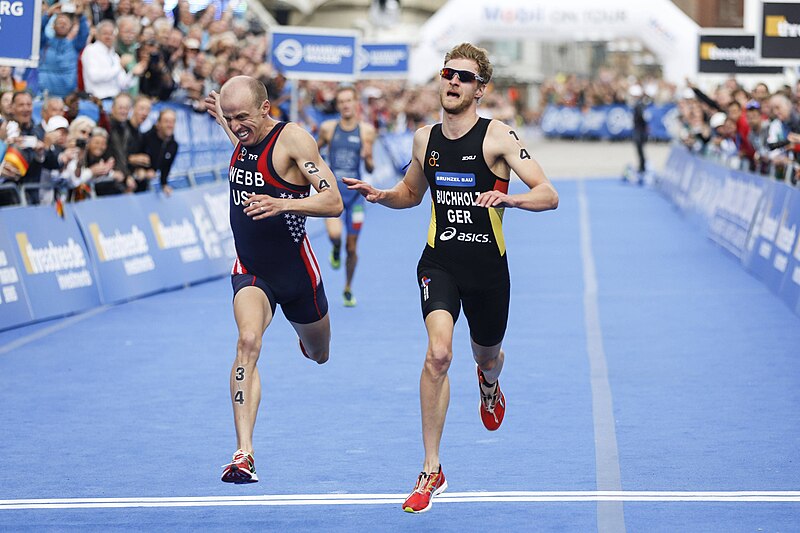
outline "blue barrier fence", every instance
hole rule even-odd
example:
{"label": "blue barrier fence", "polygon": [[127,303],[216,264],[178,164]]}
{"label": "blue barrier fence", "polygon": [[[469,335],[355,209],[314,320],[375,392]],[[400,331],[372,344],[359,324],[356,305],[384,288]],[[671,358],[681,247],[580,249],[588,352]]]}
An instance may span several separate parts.
{"label": "blue barrier fence", "polygon": [[746,269],[763,282],[789,306],[796,314],[800,315],[800,239],[797,234],[800,223],[800,189],[754,174],[730,169],[716,163],[697,157],[684,148],[676,145],[672,148],[663,172],[657,175],[658,188],[693,221],[707,232],[710,238],[734,256]]}
{"label": "blue barrier fence", "polygon": [[[548,137],[578,138],[616,140],[631,139],[633,130],[633,111],[625,105],[618,105],[596,106],[584,111],[580,108],[552,105],[548,105],[543,112],[541,126],[543,133]],[[669,132],[669,122],[676,120],[677,109],[674,103],[665,105],[651,105],[646,108],[645,117],[648,123],[649,137],[655,140],[667,140],[671,139]]]}
{"label": "blue barrier fence", "polygon": [[228,220],[228,184],[219,183],[178,191],[169,198],[153,193],[112,197],[67,205],[62,219],[51,206],[21,207],[0,209],[0,329],[86,310],[99,305],[119,302],[144,295],[223,275],[229,270],[236,253]]}

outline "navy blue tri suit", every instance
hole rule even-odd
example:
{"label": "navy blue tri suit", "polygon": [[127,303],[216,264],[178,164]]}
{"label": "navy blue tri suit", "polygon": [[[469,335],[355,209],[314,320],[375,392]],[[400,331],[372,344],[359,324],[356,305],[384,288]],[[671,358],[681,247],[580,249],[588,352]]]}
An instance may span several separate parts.
{"label": "navy blue tri suit", "polygon": [[435,310],[448,310],[456,321],[462,306],[469,325],[472,341],[483,346],[494,346],[502,341],[507,326],[510,292],[510,282],[505,245],[502,229],[503,208],[487,208],[473,205],[481,192],[497,190],[507,193],[509,180],[495,175],[488,166],[483,156],[483,142],[491,120],[480,117],[478,121],[462,138],[451,140],[443,136],[441,123],[433,125],[426,150],[423,170],[431,192],[432,210],[427,242],[417,267],[417,278],[419,283],[423,317]]}
{"label": "navy blue tri suit", "polygon": [[258,286],[268,297],[273,313],[278,303],[289,321],[302,324],[316,322],[326,315],[328,307],[318,263],[305,230],[305,216],[288,213],[255,221],[244,212],[244,201],[253,194],[267,195],[277,198],[306,198],[310,192],[310,185],[302,186],[288,183],[277,174],[272,161],[275,144],[286,123],[279,121],[260,143],[249,148],[237,143],[232,156],[229,171],[230,197],[230,222],[234,237],[237,254],[231,277],[234,295],[245,286]]}

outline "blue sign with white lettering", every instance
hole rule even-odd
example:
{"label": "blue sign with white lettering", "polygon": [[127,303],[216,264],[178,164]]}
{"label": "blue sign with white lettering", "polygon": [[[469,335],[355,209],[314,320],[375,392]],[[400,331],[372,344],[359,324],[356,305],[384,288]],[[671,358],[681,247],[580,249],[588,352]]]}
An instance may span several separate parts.
{"label": "blue sign with white lettering", "polygon": [[769,182],[761,177],[745,172],[734,170],[727,170],[721,186],[717,191],[716,197],[713,203],[714,210],[709,221],[709,234],[710,238],[740,259],[745,253],[747,237],[760,202],[761,198],[768,186]]}
{"label": "blue sign with white lettering", "polygon": [[461,187],[474,187],[476,179],[475,174],[471,173],[441,172],[436,172],[435,177],[436,184],[440,186]]}
{"label": "blue sign with white lettering", "polygon": [[219,182],[180,192],[173,196],[176,200],[179,196],[192,212],[192,220],[202,245],[209,271],[214,275],[229,273],[236,257],[235,245],[229,219],[229,184]]}
{"label": "blue sign with white lettering", "polygon": [[[24,217],[18,209],[0,209],[0,223],[7,234],[15,257],[16,271],[25,289],[22,293],[17,284],[3,283],[4,303],[15,293],[17,298],[26,297],[33,319],[38,320],[82,311],[99,305],[97,282],[82,235],[70,209],[62,220],[51,205],[26,208]],[[7,272],[7,282],[14,276]],[[17,288],[6,290],[6,286]],[[8,254],[11,250],[3,250]]]}
{"label": "blue sign with white lettering", "polygon": [[273,30],[270,54],[273,66],[287,77],[298,79],[313,79],[343,81],[353,81],[357,73],[358,34],[354,31],[294,28],[296,27]]}
{"label": "blue sign with white lettering", "polygon": [[747,245],[748,254],[743,259],[743,263],[747,269],[764,282],[773,292],[778,293],[788,266],[789,254],[793,242],[788,242],[785,225],[788,218],[788,212],[791,202],[791,189],[782,183],[774,182],[769,182],[769,186],[762,199],[762,203],[755,214],[755,218]]}
{"label": "blue sign with white lettering", "polygon": [[41,3],[37,0],[0,0],[0,64],[15,66],[38,66],[41,11]]}
{"label": "blue sign with white lettering", "polygon": [[791,308],[800,311],[796,306],[800,305],[800,230],[800,191],[793,189],[786,214],[786,218],[782,223],[782,233],[780,229],[778,240],[788,253],[788,264],[779,295]]}
{"label": "blue sign with white lettering", "polygon": [[402,78],[408,76],[409,64],[409,45],[402,43],[391,44],[387,43],[364,43],[360,48],[359,58],[360,78]]}

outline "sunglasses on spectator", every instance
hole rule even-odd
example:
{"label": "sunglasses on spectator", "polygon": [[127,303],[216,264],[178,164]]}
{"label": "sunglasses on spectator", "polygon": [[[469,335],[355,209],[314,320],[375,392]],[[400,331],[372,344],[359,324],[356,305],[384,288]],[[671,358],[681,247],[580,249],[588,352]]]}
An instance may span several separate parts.
{"label": "sunglasses on spectator", "polygon": [[466,70],[459,70],[447,67],[445,67],[440,70],[440,75],[447,80],[452,80],[455,75],[458,75],[459,81],[466,83],[470,83],[476,80],[481,83],[486,83],[486,80],[477,74]]}

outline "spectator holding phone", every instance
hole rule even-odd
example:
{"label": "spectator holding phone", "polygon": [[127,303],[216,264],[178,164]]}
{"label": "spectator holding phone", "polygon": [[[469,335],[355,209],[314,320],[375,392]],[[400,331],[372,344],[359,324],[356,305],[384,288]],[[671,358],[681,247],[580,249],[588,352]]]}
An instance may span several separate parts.
{"label": "spectator holding phone", "polygon": [[[42,17],[41,36],[41,57],[38,72],[40,90],[52,96],[64,97],[77,89],[77,70],[78,58],[85,46],[89,35],[89,28],[86,20],[82,13],[83,9],[82,0],[75,0],[75,2],[68,2],[56,3],[49,7]],[[49,38],[45,29],[52,15],[56,17],[53,29],[55,34]],[[78,27],[77,34],[73,29],[77,22]]]}
{"label": "spectator holding phone", "polygon": [[[33,99],[31,93],[24,91],[18,91],[13,94],[12,101],[12,111],[14,120],[9,122],[7,128],[7,142],[15,147],[19,154],[20,165],[3,165],[0,177],[4,182],[11,182],[19,184],[32,183],[39,183],[42,167],[45,160],[45,147],[41,137],[37,135],[37,129],[32,119]],[[30,203],[38,203],[38,191],[32,191],[29,198]],[[0,199],[0,206],[4,201]],[[14,203],[13,198],[10,203]]]}

